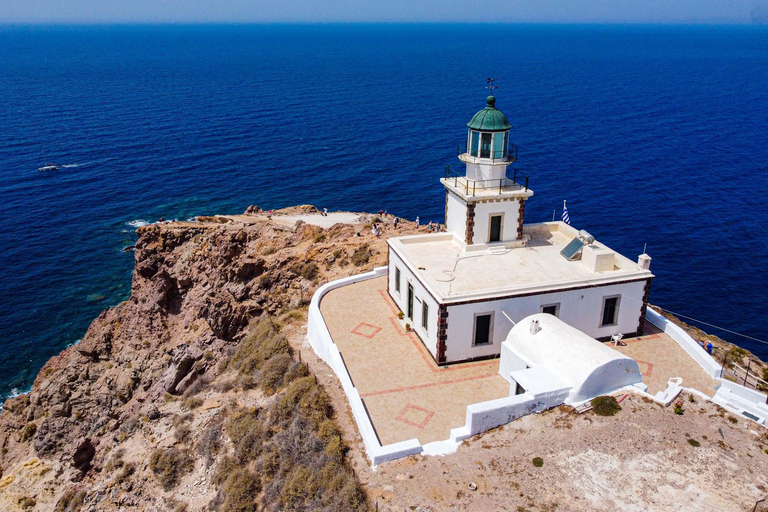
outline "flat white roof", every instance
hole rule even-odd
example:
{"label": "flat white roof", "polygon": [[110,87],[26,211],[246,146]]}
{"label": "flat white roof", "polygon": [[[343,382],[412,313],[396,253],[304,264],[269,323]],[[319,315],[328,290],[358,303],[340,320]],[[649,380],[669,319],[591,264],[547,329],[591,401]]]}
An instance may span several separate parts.
{"label": "flat white roof", "polygon": [[[559,252],[579,233],[574,228],[561,222],[549,222],[524,226],[523,234],[532,237],[525,248],[518,242],[477,246],[467,246],[450,233],[439,233],[390,238],[387,242],[391,248],[439,301],[446,303],[499,296],[544,292],[581,286],[605,284],[653,277],[652,273],[625,257],[615,252],[613,269],[596,272],[591,270],[580,261],[568,261]],[[610,251],[605,245],[595,242],[592,246]]]}

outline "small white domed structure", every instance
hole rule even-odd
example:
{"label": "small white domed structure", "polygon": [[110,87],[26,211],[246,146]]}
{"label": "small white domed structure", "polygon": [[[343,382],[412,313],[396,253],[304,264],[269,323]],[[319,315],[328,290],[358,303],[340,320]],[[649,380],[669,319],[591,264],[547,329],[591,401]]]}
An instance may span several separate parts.
{"label": "small white domed structure", "polygon": [[513,327],[502,345],[501,352],[500,373],[512,386],[512,392],[518,394],[529,392],[535,395],[556,388],[570,387],[566,403],[576,403],[613,392],[623,387],[641,383],[642,377],[637,362],[549,314],[539,313],[527,317]]}

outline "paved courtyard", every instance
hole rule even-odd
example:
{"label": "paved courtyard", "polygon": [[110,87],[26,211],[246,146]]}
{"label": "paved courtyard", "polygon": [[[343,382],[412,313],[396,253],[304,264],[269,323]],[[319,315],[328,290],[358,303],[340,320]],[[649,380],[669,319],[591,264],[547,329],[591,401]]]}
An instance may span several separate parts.
{"label": "paved courtyard", "polygon": [[716,381],[710,378],[696,362],[670,337],[648,322],[646,322],[643,336],[634,338],[625,338],[626,346],[615,346],[609,341],[609,346],[634,359],[638,364],[643,375],[643,381],[648,387],[648,392],[653,395],[666,389],[668,380],[674,377],[679,377],[683,379],[682,386],[696,389],[711,397],[715,394]]}
{"label": "paved courtyard", "polygon": [[498,373],[499,359],[440,367],[436,365],[416,334],[405,332],[397,315],[398,309],[388,296],[386,276],[338,288],[326,294],[319,307],[332,337],[340,350],[353,382],[359,391],[381,443],[386,444],[417,438],[421,444],[449,439],[450,429],[465,425],[466,407],[471,404],[509,396],[509,385]]}

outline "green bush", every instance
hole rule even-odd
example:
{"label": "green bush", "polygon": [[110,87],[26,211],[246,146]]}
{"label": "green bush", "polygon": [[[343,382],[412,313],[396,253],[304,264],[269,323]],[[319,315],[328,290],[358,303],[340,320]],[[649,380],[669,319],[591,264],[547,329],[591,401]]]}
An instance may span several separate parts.
{"label": "green bush", "polygon": [[149,467],[158,479],[166,491],[173,489],[184,475],[192,470],[193,466],[193,461],[188,452],[176,448],[172,448],[167,450],[157,449],[151,455],[149,461]]}
{"label": "green bush", "polygon": [[614,396],[600,396],[591,400],[592,409],[595,414],[599,416],[613,416],[622,409]]}
{"label": "green bush", "polygon": [[538,468],[542,467],[544,463],[543,459],[539,457],[536,457],[532,459],[533,465]]}
{"label": "green bush", "polygon": [[687,440],[690,445],[694,447],[700,447],[700,442],[694,439],[690,439],[690,438]]}

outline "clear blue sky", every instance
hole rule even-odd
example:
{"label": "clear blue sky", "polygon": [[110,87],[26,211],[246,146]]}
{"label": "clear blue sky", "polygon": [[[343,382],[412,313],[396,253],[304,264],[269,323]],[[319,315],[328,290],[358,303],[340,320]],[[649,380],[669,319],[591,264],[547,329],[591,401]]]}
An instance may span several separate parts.
{"label": "clear blue sky", "polygon": [[748,24],[768,21],[768,0],[0,0],[0,23],[24,24],[29,23],[176,23],[281,22],[543,22],[566,23],[729,23]]}

